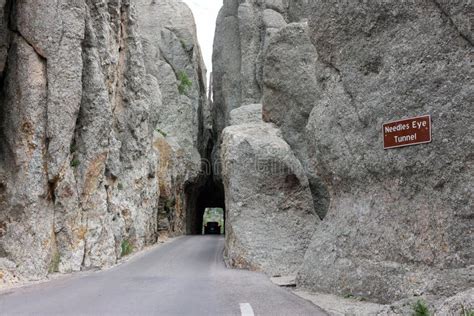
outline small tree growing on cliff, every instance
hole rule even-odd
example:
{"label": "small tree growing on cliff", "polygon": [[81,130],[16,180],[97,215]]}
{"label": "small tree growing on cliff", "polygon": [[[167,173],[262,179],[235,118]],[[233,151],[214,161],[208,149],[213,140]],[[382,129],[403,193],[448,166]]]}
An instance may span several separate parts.
{"label": "small tree growing on cliff", "polygon": [[178,90],[180,94],[185,94],[187,91],[192,85],[192,83],[188,76],[185,72],[182,71],[178,73],[178,79],[179,81]]}

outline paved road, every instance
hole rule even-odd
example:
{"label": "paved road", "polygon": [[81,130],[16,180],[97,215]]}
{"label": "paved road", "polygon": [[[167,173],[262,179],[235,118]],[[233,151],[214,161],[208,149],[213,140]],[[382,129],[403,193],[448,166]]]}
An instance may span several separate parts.
{"label": "paved road", "polygon": [[226,269],[222,259],[224,240],[219,236],[186,236],[163,245],[110,270],[84,274],[18,289],[0,294],[0,315],[32,314],[39,315],[198,315],[281,315],[326,315],[322,310],[285,289],[275,286],[262,274],[246,271]]}

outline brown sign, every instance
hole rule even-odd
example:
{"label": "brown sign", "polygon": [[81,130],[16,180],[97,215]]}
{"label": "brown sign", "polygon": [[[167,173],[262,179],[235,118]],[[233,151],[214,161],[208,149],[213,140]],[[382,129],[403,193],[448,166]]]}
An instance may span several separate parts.
{"label": "brown sign", "polygon": [[422,116],[395,121],[383,124],[384,145],[384,149],[394,148],[426,143],[431,143],[431,118],[429,114],[425,116]]}

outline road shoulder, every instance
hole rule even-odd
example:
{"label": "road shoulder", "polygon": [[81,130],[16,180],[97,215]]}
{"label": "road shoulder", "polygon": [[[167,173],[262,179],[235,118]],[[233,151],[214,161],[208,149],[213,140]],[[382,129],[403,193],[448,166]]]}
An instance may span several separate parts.
{"label": "road shoulder", "polygon": [[67,273],[53,273],[46,276],[46,278],[39,280],[21,280],[17,278],[11,283],[4,283],[0,282],[0,295],[6,295],[12,292],[12,291],[36,285],[43,284],[58,280],[63,281],[82,277],[96,273],[115,269],[125,264],[131,263],[141,258],[151,252],[159,248],[183,237],[182,235],[177,237],[169,238],[161,240],[155,244],[147,246],[140,250],[129,255],[119,259],[115,264],[109,267],[101,269],[91,269]]}

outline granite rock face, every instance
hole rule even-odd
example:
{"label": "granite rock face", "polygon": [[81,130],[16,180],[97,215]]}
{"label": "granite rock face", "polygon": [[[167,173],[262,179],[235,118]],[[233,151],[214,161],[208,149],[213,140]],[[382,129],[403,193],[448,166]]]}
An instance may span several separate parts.
{"label": "granite rock face", "polygon": [[184,234],[186,223],[182,190],[184,182],[200,174],[200,145],[208,126],[205,73],[192,15],[185,5],[177,1],[102,0],[66,0],[58,6],[56,0],[38,1],[0,1],[1,18],[0,27],[0,71],[2,82],[0,101],[0,285],[17,280],[40,279],[53,272],[66,272],[111,266],[125,254],[124,245],[130,244],[134,251],[156,242],[161,235]]}
{"label": "granite rock face", "polygon": [[[302,10],[293,9],[297,4],[287,0],[251,0],[247,1],[225,0],[217,18],[213,57],[213,114],[215,131],[219,135],[225,127],[229,125],[230,112],[242,105],[260,103],[262,96],[263,57],[265,53],[268,42],[274,33],[280,28],[291,22],[299,22],[307,17]],[[298,16],[289,12],[298,11]]]}
{"label": "granite rock face", "polygon": [[158,105],[157,128],[160,134],[154,145],[160,153],[160,202],[164,208],[173,208],[168,220],[166,214],[160,214],[160,221],[163,225],[172,227],[176,232],[189,233],[190,228],[183,225],[186,214],[193,207],[186,198],[184,184],[197,182],[201,181],[201,158],[205,158],[208,143],[210,136],[211,122],[209,105],[206,96],[206,71],[196,33],[196,28],[193,16],[190,9],[181,1],[169,0],[154,1],[144,0],[137,0],[139,32],[143,45],[145,65],[148,73],[157,81],[160,87],[162,98]]}
{"label": "granite rock face", "polygon": [[[385,303],[421,294],[447,297],[473,287],[473,224],[472,119],[472,31],[472,2],[452,3],[438,1],[397,2],[283,1],[245,1],[226,1],[218,20],[214,58],[214,92],[213,117],[222,127],[231,124],[231,111],[244,104],[262,102],[264,121],[273,123],[303,168],[311,192],[314,209],[323,221],[317,226],[297,279],[299,286],[318,291],[362,297]],[[383,151],[382,123],[430,113],[433,124],[433,141],[429,144]],[[223,172],[226,186],[232,187],[247,170],[234,168],[235,173]],[[226,199],[235,205],[249,201],[226,187]],[[245,249],[227,242],[228,250],[245,255]],[[234,134],[247,131],[245,125],[235,125],[228,129]],[[253,149],[241,147],[241,156],[250,155]],[[226,130],[223,146],[229,146],[230,138]],[[263,238],[264,232],[252,232],[254,238]],[[264,201],[254,208],[267,210]],[[242,227],[233,234],[248,233]],[[274,13],[266,10],[273,10],[281,15],[286,24]],[[258,24],[259,36],[252,33]],[[219,135],[219,126],[215,124],[215,135]],[[246,29],[244,37],[238,32]]]}
{"label": "granite rock face", "polygon": [[226,200],[226,245],[225,258],[230,266],[262,271],[270,275],[294,275],[303,261],[303,257],[315,228],[319,220],[314,211],[309,185],[301,164],[293,154],[290,147],[283,139],[278,129],[269,124],[261,122],[235,125],[226,128],[223,133],[222,152],[222,171]]}
{"label": "granite rock face", "polygon": [[[301,23],[291,23],[275,32],[268,42],[263,65],[263,119],[268,122],[274,122],[281,130],[285,139],[289,144],[304,167],[309,181],[315,209],[321,219],[326,216],[329,202],[329,194],[327,189],[311,162],[312,154],[308,152],[306,126],[312,110],[317,102],[321,92],[315,67],[317,56],[316,50],[309,38],[307,22]],[[313,137],[308,133],[308,138]]]}
{"label": "granite rock face", "polygon": [[[300,285],[341,294],[350,293],[386,302],[421,293],[447,296],[473,286],[473,192],[472,151],[473,135],[472,80],[469,57],[474,47],[436,1],[423,1],[409,4],[390,1],[381,6],[376,4],[359,5],[351,4],[338,8],[325,1],[314,1],[310,20],[311,38],[318,54],[316,69],[322,92],[308,120],[307,129],[312,164],[329,188],[331,200],[327,218],[315,234],[299,277]],[[381,128],[383,122],[430,113],[433,124],[433,143],[384,151]],[[464,8],[466,13],[472,12],[472,5]]]}
{"label": "granite rock face", "polygon": [[[269,274],[293,274],[297,271],[308,243],[308,236],[320,220],[316,216],[315,200],[311,193],[310,184],[303,161],[292,147],[298,142],[283,138],[282,133],[271,124],[263,123],[262,117],[266,119],[265,107],[261,106],[265,85],[264,67],[266,55],[274,36],[291,21],[289,16],[290,2],[280,1],[226,1],[218,16],[213,59],[213,105],[212,109],[215,144],[213,157],[222,167],[217,175],[222,177],[226,195],[227,226],[226,245],[227,259],[230,265],[261,270]],[[279,78],[281,83],[289,82],[299,75],[290,78],[289,73],[299,69],[290,67],[298,64],[299,60],[289,67],[286,74]],[[291,97],[281,99],[281,115],[292,114],[283,108]],[[315,49],[310,43],[307,50],[302,50],[301,55],[308,56]],[[260,161],[264,170],[254,170]],[[301,47],[290,47],[294,52]],[[304,131],[305,124],[297,126]],[[281,50],[287,50],[291,42]],[[307,92],[300,100],[311,94]],[[274,95],[276,99],[284,95]],[[312,107],[307,110],[307,118]]]}
{"label": "granite rock face", "polygon": [[[214,136],[214,160],[218,160],[220,156],[221,133],[225,127],[230,125],[230,112],[244,105],[261,103],[262,93],[263,57],[269,40],[273,33],[288,22],[292,22],[289,17],[289,1],[285,0],[246,1],[226,0],[219,13],[216,24],[217,25],[214,42],[212,83],[213,99],[212,112]],[[215,176],[219,177],[219,173]]]}
{"label": "granite rock face", "polygon": [[249,105],[244,105],[231,111],[230,114],[230,125],[236,125],[250,123],[262,123],[262,104],[251,104]]}

